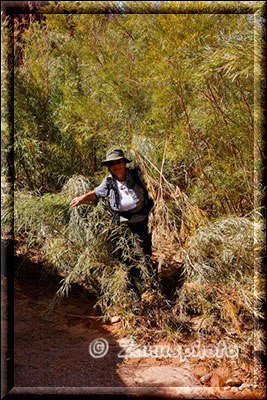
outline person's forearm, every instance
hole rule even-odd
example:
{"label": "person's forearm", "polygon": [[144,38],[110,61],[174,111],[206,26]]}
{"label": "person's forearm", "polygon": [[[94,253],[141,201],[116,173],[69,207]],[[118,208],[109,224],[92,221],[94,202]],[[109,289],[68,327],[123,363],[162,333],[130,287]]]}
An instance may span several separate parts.
{"label": "person's forearm", "polygon": [[97,197],[94,191],[95,190],[91,191],[81,196],[82,197],[84,202],[86,203],[88,202],[97,200]]}
{"label": "person's forearm", "polygon": [[79,205],[85,204],[91,201],[93,201],[97,200],[97,197],[94,191],[95,190],[93,190],[81,196],[75,198],[71,201],[70,206],[73,207]]}

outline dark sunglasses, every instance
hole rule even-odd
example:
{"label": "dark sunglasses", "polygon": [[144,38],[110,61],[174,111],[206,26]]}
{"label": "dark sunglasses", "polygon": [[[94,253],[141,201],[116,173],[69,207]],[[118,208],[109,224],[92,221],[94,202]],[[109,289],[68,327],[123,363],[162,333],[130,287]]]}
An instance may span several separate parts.
{"label": "dark sunglasses", "polygon": [[124,161],[122,159],[118,160],[111,161],[107,164],[110,166],[113,166],[117,164],[120,164]]}

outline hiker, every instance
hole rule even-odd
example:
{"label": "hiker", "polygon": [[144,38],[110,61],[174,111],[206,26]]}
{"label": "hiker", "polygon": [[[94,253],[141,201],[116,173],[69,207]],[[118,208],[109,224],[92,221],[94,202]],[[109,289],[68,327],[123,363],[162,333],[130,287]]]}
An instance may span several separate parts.
{"label": "hiker", "polygon": [[[70,206],[73,207],[84,204],[91,201],[94,201],[101,197],[104,198],[108,196],[111,209],[119,216],[119,223],[127,226],[133,234],[137,245],[144,253],[148,262],[147,264],[150,275],[154,273],[153,269],[155,269],[151,263],[152,247],[152,236],[148,229],[148,215],[153,206],[153,200],[149,196],[139,168],[127,168],[126,164],[132,161],[127,159],[121,149],[116,148],[108,151],[106,155],[106,159],[101,162],[101,166],[107,166],[110,174],[104,178],[101,184],[89,192],[81,196],[75,198],[70,202]],[[135,268],[129,268],[129,279],[136,290],[133,276],[140,278],[139,273]],[[125,268],[130,267],[130,260],[125,260]]]}

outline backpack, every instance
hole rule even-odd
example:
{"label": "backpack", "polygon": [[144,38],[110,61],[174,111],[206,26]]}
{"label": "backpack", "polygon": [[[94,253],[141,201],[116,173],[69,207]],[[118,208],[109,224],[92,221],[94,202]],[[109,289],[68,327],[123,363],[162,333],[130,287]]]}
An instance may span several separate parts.
{"label": "backpack", "polygon": [[146,187],[143,183],[139,176],[137,168],[133,168],[132,170],[131,168],[131,172],[134,183],[143,188],[144,189],[145,201],[146,204],[145,205],[138,213],[144,213],[148,214],[150,212],[154,205],[154,203],[153,199],[150,198],[148,191]]}

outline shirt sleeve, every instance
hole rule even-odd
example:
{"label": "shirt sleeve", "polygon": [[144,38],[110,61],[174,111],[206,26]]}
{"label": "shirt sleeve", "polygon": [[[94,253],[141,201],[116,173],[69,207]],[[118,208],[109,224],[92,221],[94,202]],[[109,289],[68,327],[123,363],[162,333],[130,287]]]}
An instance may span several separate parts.
{"label": "shirt sleeve", "polygon": [[95,188],[94,189],[95,195],[96,193],[97,198],[102,197],[107,197],[109,194],[109,188],[108,181],[108,177],[106,177],[102,182],[100,185]]}

